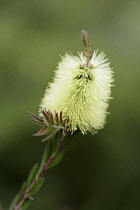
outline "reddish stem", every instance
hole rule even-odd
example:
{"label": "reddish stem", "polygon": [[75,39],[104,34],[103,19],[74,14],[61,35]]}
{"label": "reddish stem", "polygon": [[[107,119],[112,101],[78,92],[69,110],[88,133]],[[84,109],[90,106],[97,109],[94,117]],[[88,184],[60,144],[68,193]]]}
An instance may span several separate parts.
{"label": "reddish stem", "polygon": [[[23,195],[19,202],[14,208],[14,210],[19,210],[22,206],[22,205],[28,197],[28,195],[33,186],[42,178],[48,169],[50,164],[51,164],[51,163],[55,158],[55,157],[57,154],[54,156],[50,156],[50,157],[46,163],[44,164],[43,168],[38,177],[38,178],[33,180],[29,187],[25,190]],[[58,152],[62,149],[63,145],[64,142],[69,133],[67,131],[67,134],[64,134],[64,132],[60,140],[59,146],[59,150]]]}

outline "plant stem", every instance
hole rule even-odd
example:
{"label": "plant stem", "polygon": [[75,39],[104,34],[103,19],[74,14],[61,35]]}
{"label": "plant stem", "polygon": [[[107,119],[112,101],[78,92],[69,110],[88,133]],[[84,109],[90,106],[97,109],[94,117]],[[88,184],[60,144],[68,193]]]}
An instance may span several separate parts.
{"label": "plant stem", "polygon": [[67,133],[63,133],[60,140],[59,144],[59,148],[57,154],[53,155],[50,156],[48,160],[44,165],[42,170],[39,175],[38,178],[34,179],[28,188],[24,191],[23,195],[18,203],[14,208],[14,210],[19,210],[22,206],[26,199],[30,197],[28,195],[30,191],[33,187],[44,175],[49,168],[50,165],[55,158],[59,151],[62,149],[64,142],[69,134],[69,132],[65,132]]}

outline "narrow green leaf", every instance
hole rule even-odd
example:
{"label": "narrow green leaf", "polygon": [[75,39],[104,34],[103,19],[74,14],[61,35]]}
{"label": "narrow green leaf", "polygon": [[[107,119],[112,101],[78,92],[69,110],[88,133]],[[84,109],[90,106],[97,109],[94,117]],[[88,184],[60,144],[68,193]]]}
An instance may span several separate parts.
{"label": "narrow green leaf", "polygon": [[33,187],[28,194],[29,197],[32,196],[38,192],[42,186],[45,180],[44,176],[43,178],[40,179]]}
{"label": "narrow green leaf", "polygon": [[50,142],[49,142],[44,152],[41,163],[42,167],[45,163],[45,161],[46,163],[49,158],[51,154],[51,146]]}
{"label": "narrow green leaf", "polygon": [[18,195],[19,195],[18,201],[16,202],[19,202],[21,198],[22,197],[24,192],[26,188],[26,182],[24,182],[22,186]]}
{"label": "narrow green leaf", "polygon": [[55,166],[60,162],[64,155],[64,152],[66,151],[63,150],[59,152],[56,156],[52,162],[49,166],[49,168],[51,168]]}
{"label": "narrow green leaf", "polygon": [[43,142],[50,139],[51,138],[60,130],[57,129],[55,130],[53,131],[55,132],[53,132],[48,136],[44,139],[41,141]]}
{"label": "narrow green leaf", "polygon": [[34,134],[34,136],[40,136],[45,135],[51,132],[56,128],[52,127],[48,126],[50,127],[45,127],[40,130],[37,134]]}
{"label": "narrow green leaf", "polygon": [[48,142],[47,146],[44,152],[41,162],[41,164],[35,178],[39,178],[38,177],[42,170],[44,165],[48,160],[51,155],[52,146],[51,142]]}
{"label": "narrow green leaf", "polygon": [[13,210],[18,201],[19,195],[16,195],[11,204],[9,210]]}
{"label": "narrow green leaf", "polygon": [[26,202],[25,200],[23,204],[20,209],[21,210],[26,210],[29,205],[31,202],[31,200],[29,199],[27,200],[26,198]]}
{"label": "narrow green leaf", "polygon": [[54,137],[53,136],[52,143],[52,155],[55,156],[55,155],[58,151],[60,139],[61,131],[59,131],[59,133],[58,131]]}
{"label": "narrow green leaf", "polygon": [[38,164],[35,164],[31,170],[28,177],[27,182],[27,183],[26,187],[30,187],[29,186],[35,177],[36,173],[38,169]]}

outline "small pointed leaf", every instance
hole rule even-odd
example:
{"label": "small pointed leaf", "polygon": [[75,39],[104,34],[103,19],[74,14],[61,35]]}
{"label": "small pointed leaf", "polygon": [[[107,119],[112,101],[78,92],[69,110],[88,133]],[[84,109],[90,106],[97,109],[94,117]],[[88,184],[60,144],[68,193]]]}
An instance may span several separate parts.
{"label": "small pointed leaf", "polygon": [[47,126],[43,127],[37,134],[34,134],[34,136],[43,135],[44,131],[45,132],[47,128]]}
{"label": "small pointed leaf", "polygon": [[62,112],[61,110],[59,118],[60,122],[61,125],[62,121]]}
{"label": "small pointed leaf", "polygon": [[59,133],[58,131],[52,140],[52,155],[55,156],[58,151],[59,147],[60,137],[61,131],[59,131]]}
{"label": "small pointed leaf", "polygon": [[61,160],[63,158],[64,154],[65,151],[63,150],[59,152],[56,156],[52,162],[49,166],[49,168],[51,168],[58,164]]}
{"label": "small pointed leaf", "polygon": [[43,178],[40,179],[33,187],[28,194],[28,197],[30,197],[37,193],[39,191],[43,184],[45,180],[44,176]]}
{"label": "small pointed leaf", "polygon": [[44,122],[43,119],[40,118],[31,112],[30,111],[31,116],[38,121],[42,122],[43,123]]}
{"label": "small pointed leaf", "polygon": [[62,126],[66,127],[65,126],[67,122],[67,119],[65,119],[64,121],[63,119]]}
{"label": "small pointed leaf", "polygon": [[26,189],[26,182],[24,182],[22,186],[18,195],[19,195],[18,201],[16,202],[19,202],[21,198],[22,197],[24,192]]}
{"label": "small pointed leaf", "polygon": [[55,120],[57,125],[59,125],[59,120],[58,113],[55,113]]}
{"label": "small pointed leaf", "polygon": [[44,125],[45,123],[38,121],[34,119],[31,118],[29,119],[36,123],[40,125]]}
{"label": "small pointed leaf", "polygon": [[29,187],[29,186],[32,182],[35,177],[38,167],[38,164],[35,164],[31,170],[28,177],[27,182],[27,187]]}
{"label": "small pointed leaf", "polygon": [[51,133],[51,134],[41,141],[43,142],[50,139],[51,138],[60,130],[56,129]]}
{"label": "small pointed leaf", "polygon": [[21,210],[26,210],[27,208],[31,202],[31,200],[30,199],[26,199],[26,202],[25,200],[20,209]]}
{"label": "small pointed leaf", "polygon": [[[56,129],[54,127],[50,127],[49,129],[46,128],[44,129],[44,132],[42,132],[43,130],[42,131],[41,130],[37,134],[34,134],[34,136],[41,136],[41,135],[46,135],[46,134],[49,134],[51,132]],[[40,132],[40,134],[39,133]],[[45,129],[46,129],[46,130]],[[41,132],[42,132],[42,133]]]}
{"label": "small pointed leaf", "polygon": [[52,113],[50,115],[49,121],[51,125],[54,125],[54,121]]}
{"label": "small pointed leaf", "polygon": [[40,174],[42,170],[44,165],[48,160],[51,155],[52,146],[51,142],[48,142],[47,146],[44,152],[41,162],[41,164],[35,178],[39,178],[38,177]]}
{"label": "small pointed leaf", "polygon": [[42,112],[44,116],[48,123],[49,123],[49,115],[47,111],[45,110],[42,111]]}

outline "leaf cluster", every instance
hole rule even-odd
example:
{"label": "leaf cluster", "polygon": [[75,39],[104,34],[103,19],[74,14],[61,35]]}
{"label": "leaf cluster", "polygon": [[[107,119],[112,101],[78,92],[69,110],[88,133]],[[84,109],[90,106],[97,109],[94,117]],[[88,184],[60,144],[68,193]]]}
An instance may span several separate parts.
{"label": "leaf cluster", "polygon": [[44,118],[45,119],[42,119],[34,114],[30,112],[31,116],[32,116],[31,120],[36,123],[44,127],[42,129],[38,131],[39,132],[33,135],[35,136],[39,136],[46,135],[48,136],[41,141],[43,142],[50,139],[51,138],[61,130],[66,131],[68,128],[68,119],[63,119],[62,112],[62,111],[58,114],[59,113],[55,113],[54,115],[49,111],[51,110],[46,111],[45,108],[43,111],[42,109],[42,114]]}

